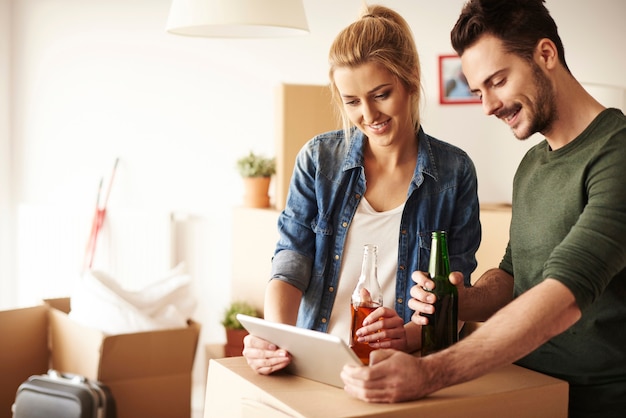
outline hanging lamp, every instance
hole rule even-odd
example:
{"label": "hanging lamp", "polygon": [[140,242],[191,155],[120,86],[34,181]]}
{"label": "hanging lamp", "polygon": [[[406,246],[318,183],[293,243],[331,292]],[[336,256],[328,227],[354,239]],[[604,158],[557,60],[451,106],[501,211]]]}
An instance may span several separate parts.
{"label": "hanging lamp", "polygon": [[166,31],[173,34],[198,37],[235,38],[265,38],[295,36],[308,34],[309,30],[302,0],[172,0],[166,27]]}

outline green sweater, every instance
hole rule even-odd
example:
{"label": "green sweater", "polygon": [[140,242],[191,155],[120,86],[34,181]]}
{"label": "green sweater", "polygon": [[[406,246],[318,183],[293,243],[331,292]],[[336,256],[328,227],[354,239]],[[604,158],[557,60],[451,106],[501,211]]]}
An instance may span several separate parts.
{"label": "green sweater", "polygon": [[568,381],[570,388],[570,416],[591,417],[597,407],[606,407],[598,417],[626,416],[626,117],[618,109],[606,109],[575,140],[558,150],[552,152],[545,140],[529,150],[521,162],[514,179],[512,216],[509,245],[500,267],[514,276],[514,297],[518,296],[547,278],[557,279],[571,290],[582,313],[582,318],[568,330],[552,339],[517,363],[521,365]]}

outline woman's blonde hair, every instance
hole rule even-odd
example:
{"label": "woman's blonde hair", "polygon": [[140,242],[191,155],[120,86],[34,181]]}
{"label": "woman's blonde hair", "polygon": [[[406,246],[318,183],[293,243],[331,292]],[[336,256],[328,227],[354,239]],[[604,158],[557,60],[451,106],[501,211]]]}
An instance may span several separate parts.
{"label": "woman's blonde hair", "polygon": [[412,32],[407,22],[396,12],[386,7],[378,5],[365,5],[360,18],[340,32],[332,43],[329,53],[329,68],[330,87],[333,100],[337,105],[340,113],[343,126],[347,139],[352,126],[344,109],[342,99],[334,81],[334,70],[340,67],[356,67],[366,63],[376,63],[383,66],[399,80],[411,96],[411,108],[412,120],[416,133],[419,128],[420,122],[419,114],[421,87],[421,72],[418,54]]}

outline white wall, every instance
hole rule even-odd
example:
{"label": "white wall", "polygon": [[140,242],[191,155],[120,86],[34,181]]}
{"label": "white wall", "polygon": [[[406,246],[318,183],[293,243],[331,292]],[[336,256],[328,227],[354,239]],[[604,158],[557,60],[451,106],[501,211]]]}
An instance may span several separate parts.
{"label": "white wall", "polygon": [[[327,83],[327,50],[336,33],[356,18],[362,0],[304,0],[311,34],[300,38],[265,40],[194,39],[164,33],[170,0],[0,0],[0,168],[0,181],[6,182],[8,166],[14,194],[2,183],[1,202],[12,202],[12,209],[24,205],[53,209],[85,220],[85,241],[100,177],[109,173],[116,156],[120,162],[108,210],[174,211],[195,214],[204,219],[206,254],[194,261],[202,273],[199,297],[204,304],[198,318],[208,330],[207,339],[221,338],[218,314],[229,299],[231,209],[240,203],[241,185],[233,167],[234,160],[251,148],[268,154],[273,152],[274,138],[273,92],[278,82],[320,84]],[[515,140],[503,123],[483,117],[480,105],[439,106],[437,95],[437,55],[452,53],[448,36],[463,2],[459,0],[433,1],[379,0],[403,14],[413,27],[421,57],[425,95],[424,124],[426,132],[467,149],[478,167],[480,199],[484,202],[509,201],[514,168],[530,143]],[[625,86],[626,55],[624,51],[626,4],[623,0],[548,0],[547,4],[559,25],[569,66],[580,80]],[[0,304],[8,305],[17,298],[11,280],[17,272],[9,250],[17,240],[9,228],[0,229],[1,259]],[[3,226],[6,222],[6,206],[1,206]],[[55,281],[55,271],[49,271],[50,280]],[[63,248],[63,236],[57,244]]]}
{"label": "white wall", "polygon": [[0,0],[0,307],[9,305],[13,300],[14,288],[12,262],[14,255],[12,242],[13,234],[13,224],[11,182],[10,183],[11,169],[10,124],[10,104],[11,100],[10,77],[11,13],[10,0]]}

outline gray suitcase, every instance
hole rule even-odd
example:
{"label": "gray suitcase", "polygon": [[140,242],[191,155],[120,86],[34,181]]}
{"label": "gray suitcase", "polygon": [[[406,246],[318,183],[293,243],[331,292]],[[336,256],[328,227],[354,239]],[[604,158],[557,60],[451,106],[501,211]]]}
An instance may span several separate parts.
{"label": "gray suitcase", "polygon": [[114,400],[108,387],[100,382],[96,381],[91,381],[81,376],[64,374],[52,370],[44,375],[34,375],[19,386],[13,406],[13,418],[115,418],[117,414]]}

